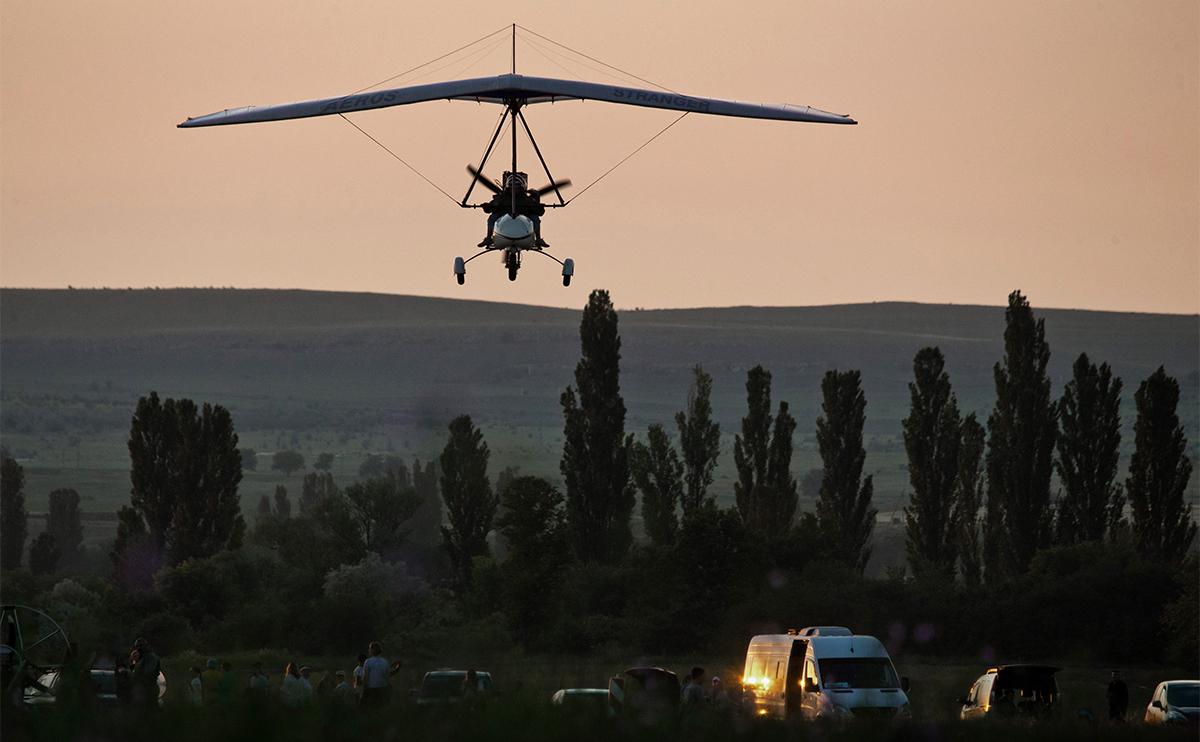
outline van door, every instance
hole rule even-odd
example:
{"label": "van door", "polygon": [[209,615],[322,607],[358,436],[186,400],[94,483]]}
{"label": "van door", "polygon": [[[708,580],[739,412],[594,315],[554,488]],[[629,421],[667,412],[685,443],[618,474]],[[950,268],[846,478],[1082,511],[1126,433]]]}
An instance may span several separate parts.
{"label": "van door", "polygon": [[[823,700],[821,695],[820,682],[814,659],[810,657],[805,657],[803,675],[804,690],[801,701],[801,714],[804,719],[809,720],[816,718],[820,715]],[[809,692],[810,687],[816,689]]]}
{"label": "van door", "polygon": [[785,716],[790,718],[800,713],[803,692],[804,661],[808,644],[806,640],[798,639],[793,642],[788,661],[785,681]]}

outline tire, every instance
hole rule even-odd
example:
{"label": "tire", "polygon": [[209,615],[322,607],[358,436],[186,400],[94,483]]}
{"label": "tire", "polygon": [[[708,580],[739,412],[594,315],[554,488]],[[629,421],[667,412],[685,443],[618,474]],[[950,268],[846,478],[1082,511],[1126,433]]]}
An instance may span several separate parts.
{"label": "tire", "polygon": [[571,275],[562,276],[564,277],[562,283],[564,287],[569,287],[571,283]]}
{"label": "tire", "polygon": [[517,273],[518,269],[516,265],[510,265],[508,268],[508,277],[510,281],[516,281],[517,277]]}
{"label": "tire", "polygon": [[465,274],[457,274],[457,277],[456,275],[458,285],[464,285],[465,283]]}

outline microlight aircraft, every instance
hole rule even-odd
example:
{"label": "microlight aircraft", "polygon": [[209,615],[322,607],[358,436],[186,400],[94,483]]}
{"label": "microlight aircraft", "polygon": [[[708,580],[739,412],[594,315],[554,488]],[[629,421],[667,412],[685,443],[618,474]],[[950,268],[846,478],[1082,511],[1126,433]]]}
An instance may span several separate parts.
{"label": "microlight aircraft", "polygon": [[[830,124],[857,124],[851,117],[806,106],[786,104],[757,104],[688,95],[668,90],[643,89],[603,83],[521,75],[516,73],[516,24],[512,24],[513,46],[511,73],[387,89],[368,90],[340,96],[273,105],[233,108],[185,120],[177,126],[189,128],[265,122],[349,113],[424,102],[446,100],[496,104],[505,107],[478,167],[467,165],[473,179],[458,206],[486,210],[490,215],[488,237],[478,246],[485,249],[467,259],[454,259],[454,273],[459,284],[465,283],[466,264],[483,254],[500,251],[510,280],[516,281],[523,251],[544,255],[561,264],[563,286],[569,286],[574,272],[573,259],[560,260],[547,252],[540,233],[540,218],[547,208],[563,208],[570,203],[561,192],[571,181],[554,179],[521,109],[527,106],[564,101],[593,101],[678,111],[681,117],[692,113],[757,119]],[[519,171],[517,159],[518,122],[529,139],[550,184],[531,190],[526,174]],[[511,129],[511,168],[497,184],[482,175],[506,124]],[[481,184],[494,195],[487,203],[469,203],[476,184]],[[553,193],[557,202],[541,203],[541,197]]]}

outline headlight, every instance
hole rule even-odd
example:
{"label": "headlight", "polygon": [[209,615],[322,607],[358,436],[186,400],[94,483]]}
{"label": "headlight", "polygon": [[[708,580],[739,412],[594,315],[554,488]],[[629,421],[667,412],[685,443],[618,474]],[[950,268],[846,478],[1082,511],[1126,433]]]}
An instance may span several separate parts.
{"label": "headlight", "polygon": [[911,707],[907,702],[897,709],[896,716],[897,719],[908,720],[912,718]]}
{"label": "headlight", "polygon": [[850,719],[854,717],[853,711],[847,707],[836,704],[832,704],[832,713],[835,718],[846,719]]}

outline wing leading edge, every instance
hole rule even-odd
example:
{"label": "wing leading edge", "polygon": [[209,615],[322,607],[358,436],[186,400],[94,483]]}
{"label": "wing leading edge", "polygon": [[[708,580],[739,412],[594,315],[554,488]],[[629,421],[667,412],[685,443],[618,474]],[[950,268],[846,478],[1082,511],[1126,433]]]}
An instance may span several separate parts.
{"label": "wing leading edge", "polygon": [[850,116],[831,113],[810,107],[785,104],[756,104],[587,82],[507,74],[503,75],[365,92],[344,96],[268,106],[236,108],[188,119],[177,126],[184,128],[263,122],[347,113],[438,100],[461,100],[503,104],[516,100],[529,104],[569,100],[589,100],[714,115],[814,123],[857,124]]}

